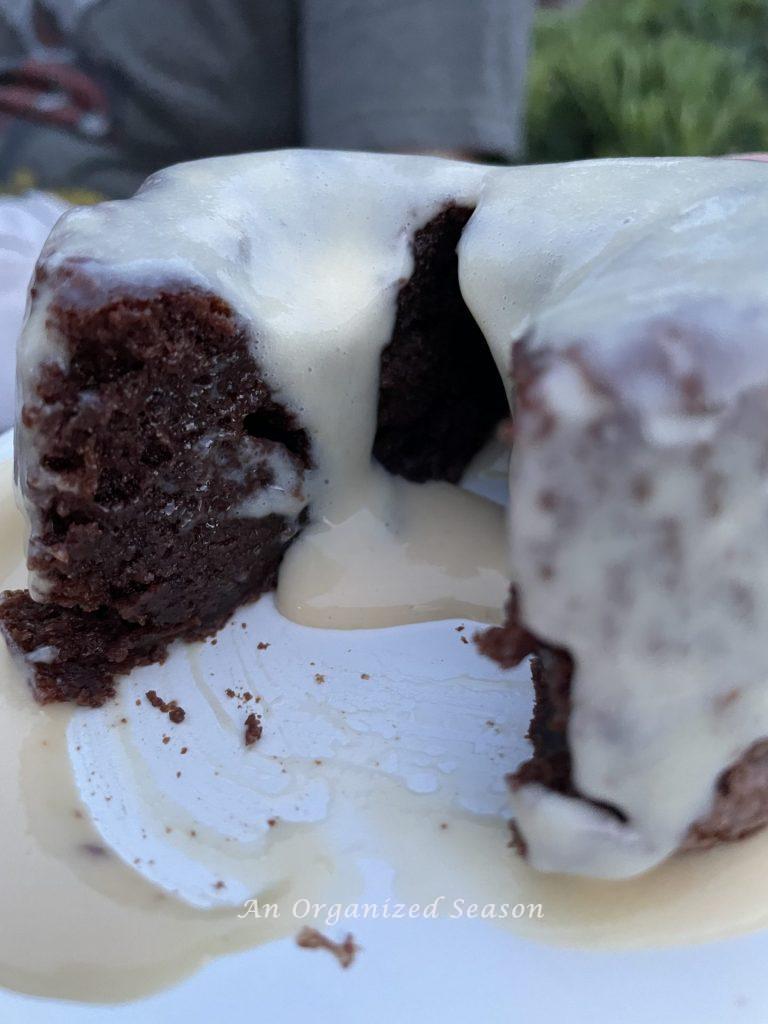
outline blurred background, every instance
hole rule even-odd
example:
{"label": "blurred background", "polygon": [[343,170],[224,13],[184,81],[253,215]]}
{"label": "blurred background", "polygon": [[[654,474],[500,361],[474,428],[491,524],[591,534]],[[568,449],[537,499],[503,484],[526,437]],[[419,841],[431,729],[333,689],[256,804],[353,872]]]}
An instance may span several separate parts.
{"label": "blurred background", "polygon": [[669,155],[725,155],[768,150],[768,0],[303,0],[0,0],[0,429],[12,422],[14,345],[22,321],[27,280],[46,234],[66,205],[129,196],[150,172],[180,160],[287,145],[436,153],[499,163],[543,162],[612,156]]}

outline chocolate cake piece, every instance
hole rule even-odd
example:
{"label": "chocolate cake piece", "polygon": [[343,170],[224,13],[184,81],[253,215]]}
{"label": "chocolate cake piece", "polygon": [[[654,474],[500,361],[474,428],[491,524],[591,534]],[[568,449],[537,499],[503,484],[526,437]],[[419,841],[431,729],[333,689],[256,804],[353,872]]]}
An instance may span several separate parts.
{"label": "chocolate cake piece", "polygon": [[82,706],[97,707],[115,694],[114,678],[136,667],[164,661],[168,642],[174,638],[175,630],[160,630],[127,622],[108,609],[87,613],[74,609],[33,601],[26,591],[15,591],[4,594],[1,608],[3,631],[12,653],[21,662],[37,701],[42,704],[58,701],[70,701]]}
{"label": "chocolate cake piece", "polygon": [[[35,401],[26,403],[21,416],[39,447],[39,466],[25,481],[35,511],[28,565],[45,584],[44,605],[19,592],[4,596],[0,619],[12,644],[33,667],[34,689],[40,701],[70,700],[97,705],[113,692],[113,676],[162,658],[172,638],[199,639],[219,629],[237,606],[273,588],[282,554],[306,518],[301,479],[311,462],[309,437],[293,416],[275,401],[247,347],[244,328],[221,298],[200,292],[164,290],[144,297],[121,295],[99,299],[88,294],[94,283],[78,267],[67,267],[55,287],[50,326],[67,345],[68,369],[50,363],[41,370]],[[248,505],[276,483],[276,474],[289,483],[293,514],[247,515]],[[35,660],[34,651],[45,647],[51,653],[48,661]]]}
{"label": "chocolate cake piece", "polygon": [[459,481],[468,464],[509,410],[504,386],[490,350],[460,293],[456,247],[473,210],[452,204],[415,233],[412,245],[414,264],[411,276],[399,291],[393,336],[381,355],[377,426],[373,454],[386,469],[416,483],[431,480]]}
{"label": "chocolate cake piece", "polygon": [[539,869],[620,878],[637,874],[672,853],[744,838],[768,823],[768,725],[761,716],[764,677],[744,671],[743,650],[759,662],[763,648],[754,629],[765,608],[761,574],[754,571],[765,514],[768,389],[735,342],[755,314],[725,305],[706,311],[686,309],[626,332],[611,348],[588,338],[557,347],[528,333],[514,345],[512,369],[517,400],[512,435],[510,530],[513,584],[504,625],[483,634],[479,648],[505,668],[530,655],[535,704],[529,731],[533,755],[511,775],[515,844]]}
{"label": "chocolate cake piece", "polygon": [[516,668],[526,657],[531,656],[531,673],[534,697],[533,713],[527,736],[533,747],[532,757],[521,765],[508,778],[513,786],[523,781],[538,782],[558,792],[574,795],[571,779],[571,760],[567,737],[567,728],[570,711],[570,690],[573,667],[572,659],[566,651],[549,646],[530,633],[520,620],[518,598],[513,586],[508,602],[504,625],[486,630],[478,636],[477,643],[481,652],[505,668]]}
{"label": "chocolate cake piece", "polygon": [[[568,652],[551,646],[530,634],[520,619],[518,601],[513,588],[504,625],[481,632],[477,640],[480,651],[505,668],[514,668],[529,654],[534,696],[534,705],[528,735],[532,745],[532,756],[508,775],[509,786],[514,790],[526,784],[538,783],[555,792],[580,799],[613,813],[620,822],[626,818],[619,809],[594,801],[578,791],[573,782],[571,752],[568,740],[568,726],[571,713],[571,685],[573,673],[573,660]],[[691,825],[680,847],[681,851],[705,849],[723,842],[738,841],[765,827],[768,822],[768,739],[753,744],[744,754],[722,773],[717,781],[710,811]],[[527,852],[525,838],[512,822],[515,845],[524,856]]]}
{"label": "chocolate cake piece", "polygon": [[[14,652],[22,658],[39,701],[66,700],[97,706],[114,693],[115,676],[164,658],[170,641],[202,639],[219,629],[238,606],[274,588],[282,555],[312,514],[302,488],[304,475],[313,464],[308,430],[275,397],[252,353],[247,329],[221,297],[184,287],[123,293],[71,261],[51,277],[41,264],[32,299],[43,284],[54,291],[46,328],[65,345],[67,369],[54,362],[42,366],[33,397],[22,410],[24,428],[35,440],[39,465],[26,475],[27,501],[34,510],[28,565],[42,585],[43,604],[17,590],[0,600],[0,624]],[[459,293],[455,247],[471,210],[449,205],[415,234],[413,276],[400,287],[393,339],[383,352],[376,455],[390,471],[414,479],[457,478],[493,427],[507,401],[489,352]],[[248,513],[277,482],[284,492],[288,480],[286,512],[255,516]],[[472,386],[463,394],[455,373],[459,369]]]}

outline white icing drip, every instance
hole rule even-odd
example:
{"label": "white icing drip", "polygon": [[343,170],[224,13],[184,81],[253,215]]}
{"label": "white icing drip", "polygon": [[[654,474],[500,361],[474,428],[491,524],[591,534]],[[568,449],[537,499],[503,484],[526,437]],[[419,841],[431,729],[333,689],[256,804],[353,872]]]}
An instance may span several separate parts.
{"label": "white icing drip", "polygon": [[289,549],[281,566],[278,605],[282,613],[305,625],[330,628],[370,628],[449,618],[466,618],[483,622],[499,622],[509,586],[506,565],[503,509],[497,503],[444,483],[411,484],[373,468],[354,495],[354,504],[339,510],[340,520],[326,518]]}
{"label": "white icing drip", "polygon": [[[768,733],[768,705],[762,637],[768,624],[768,574],[760,556],[768,511],[755,481],[756,427],[735,417],[730,422],[676,407],[665,375],[633,366],[634,341],[660,317],[713,333],[716,358],[706,391],[724,404],[768,370],[765,251],[767,178],[761,165],[734,161],[678,160],[607,161],[564,166],[490,169],[432,159],[304,152],[283,152],[203,161],[162,171],[133,200],[72,212],[56,228],[43,256],[51,269],[72,258],[87,260],[90,275],[140,289],[168,280],[209,288],[226,299],[251,330],[254,353],[279,398],[295,411],[311,433],[316,467],[305,482],[314,520],[289,555],[280,589],[329,542],[330,524],[359,523],[361,514],[408,500],[409,489],[379,479],[371,468],[380,351],[391,335],[398,287],[410,271],[410,236],[449,201],[478,205],[459,246],[461,289],[503,372],[507,371],[511,342],[523,334],[562,353],[579,341],[639,422],[638,430],[608,462],[602,447],[582,444],[590,426],[614,408],[565,354],[542,381],[542,399],[560,418],[545,440],[523,434],[516,443],[512,471],[512,575],[522,588],[526,621],[540,635],[572,649],[577,661],[570,735],[576,782],[585,794],[623,808],[632,824],[623,827],[588,805],[530,787],[520,790],[514,804],[533,864],[545,869],[620,877],[648,868],[668,854],[710,802],[714,780],[753,740]],[[714,457],[732,513],[706,522],[700,508],[702,472],[690,462],[694,444],[710,436],[720,447]],[[29,395],[40,361],[63,358],[44,326],[44,296],[33,308],[20,354],[22,392]],[[683,573],[673,588],[661,585],[670,559],[653,548],[660,522],[673,517],[681,523]],[[735,618],[728,588],[736,564],[738,584],[752,593],[753,617]],[[654,500],[643,507],[627,498],[640,470],[653,476]],[[616,564],[628,572],[634,602],[626,614],[608,585],[623,593]],[[672,375],[684,374],[690,353],[673,339],[668,360]],[[538,496],[555,485],[565,510],[544,515]],[[20,449],[34,472],[34,447],[22,432]],[[742,696],[724,711],[720,699],[736,683]],[[544,582],[540,570],[545,554],[557,584]]]}
{"label": "white icing drip", "polygon": [[273,476],[272,482],[245,499],[234,511],[237,516],[258,518],[271,514],[282,515],[292,519],[298,516],[307,503],[302,486],[301,472],[295,459],[286,455],[280,448],[276,447],[267,454],[265,460],[271,469]]}

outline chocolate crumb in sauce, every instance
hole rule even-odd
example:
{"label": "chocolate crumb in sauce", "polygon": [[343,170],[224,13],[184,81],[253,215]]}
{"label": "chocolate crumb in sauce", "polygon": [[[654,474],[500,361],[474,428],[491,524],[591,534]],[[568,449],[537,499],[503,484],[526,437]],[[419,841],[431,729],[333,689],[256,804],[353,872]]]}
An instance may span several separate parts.
{"label": "chocolate crumb in sauce", "polygon": [[260,641],[257,645],[257,649],[260,650],[264,650],[268,649],[271,645],[270,643]]}
{"label": "chocolate crumb in sauce", "polygon": [[360,947],[357,946],[351,933],[348,934],[342,942],[337,942],[329,938],[316,929],[309,927],[303,927],[296,938],[296,943],[299,947],[307,949],[326,949],[335,957],[342,968],[346,969],[352,964]]}
{"label": "chocolate crumb in sauce", "polygon": [[245,720],[245,727],[244,740],[246,746],[251,746],[261,738],[263,731],[261,717],[251,711]]}

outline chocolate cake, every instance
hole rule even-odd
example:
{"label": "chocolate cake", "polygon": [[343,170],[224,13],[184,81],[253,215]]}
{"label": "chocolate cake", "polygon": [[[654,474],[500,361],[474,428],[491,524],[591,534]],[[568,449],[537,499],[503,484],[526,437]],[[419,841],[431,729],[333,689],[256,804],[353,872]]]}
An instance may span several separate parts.
{"label": "chocolate cake", "polygon": [[[534,694],[534,708],[528,734],[532,747],[532,756],[507,777],[513,793],[530,784],[539,784],[556,793],[586,802],[624,822],[627,818],[619,808],[593,800],[578,790],[573,779],[571,752],[568,739],[568,727],[571,711],[571,688],[574,671],[573,659],[567,651],[553,647],[529,633],[520,619],[518,602],[513,589],[504,625],[487,630],[478,637],[478,644],[482,652],[505,668],[514,668],[529,656]],[[714,797],[709,811],[691,824],[680,846],[680,850],[706,849],[719,843],[740,840],[763,828],[768,821],[768,739],[755,742],[733,765],[725,769],[717,780]],[[523,857],[528,853],[525,835],[514,820],[512,826],[514,844]]]}
{"label": "chocolate cake", "polygon": [[[46,584],[43,604],[20,591],[5,596],[0,613],[6,636],[32,667],[32,684],[38,701],[67,700],[96,707],[114,693],[114,676],[162,659],[172,639],[198,640],[218,630],[236,607],[274,588],[281,556],[310,513],[302,489],[304,473],[312,465],[310,437],[295,415],[278,403],[249,350],[244,327],[220,297],[186,288],[170,288],[145,295],[99,295],[86,271],[76,265],[59,270],[53,282],[42,264],[32,290],[33,300],[44,279],[55,297],[48,308],[47,326],[65,345],[69,366],[44,365],[33,398],[22,407],[23,426],[38,438],[39,469],[25,481],[38,525],[30,544],[29,567]],[[471,210],[450,205],[413,234],[413,273],[400,289],[391,340],[383,350],[374,456],[391,472],[412,480],[457,479],[507,410],[505,393],[491,356],[459,293],[455,247]],[[258,517],[232,516],[231,510],[275,485],[276,481],[296,508]],[[410,377],[425,381],[417,399],[395,384]]]}
{"label": "chocolate cake", "polygon": [[66,699],[96,706],[113,693],[114,675],[162,658],[169,641],[177,637],[200,638],[221,627],[236,606],[274,587],[282,552],[301,527],[301,511],[254,518],[230,516],[231,507],[275,483],[277,473],[287,479],[300,509],[302,475],[310,461],[309,440],[292,415],[274,401],[246,347],[243,329],[225,303],[210,294],[186,290],[98,299],[91,308],[82,302],[90,281],[76,266],[59,272],[47,321],[66,346],[68,369],[50,363],[42,369],[34,398],[21,410],[25,428],[38,437],[39,468],[27,477],[28,493],[35,506],[35,524],[29,552],[29,568],[45,582],[45,603],[18,592],[5,598],[2,614],[8,637],[24,654],[33,656],[35,693],[40,701]]}
{"label": "chocolate cake", "polygon": [[171,640],[201,638],[219,629],[236,607],[274,588],[286,549],[358,492],[392,478],[455,482],[507,412],[508,367],[514,399],[509,529],[512,594],[507,624],[484,637],[482,647],[504,665],[534,655],[533,757],[514,774],[512,798],[519,846],[540,869],[620,878],[650,868],[676,849],[741,836],[766,822],[767,657],[759,640],[768,624],[768,565],[763,566],[762,539],[768,515],[766,399],[768,392],[768,181],[761,166],[726,160],[628,160],[527,168],[486,168],[435,159],[309,152],[280,152],[202,161],[156,174],[132,200],[72,211],[56,226],[39,261],[20,353],[21,409],[17,433],[17,481],[30,526],[30,589],[3,598],[0,621],[12,648],[23,658],[38,699],[101,704],[131,667],[161,660]]}

